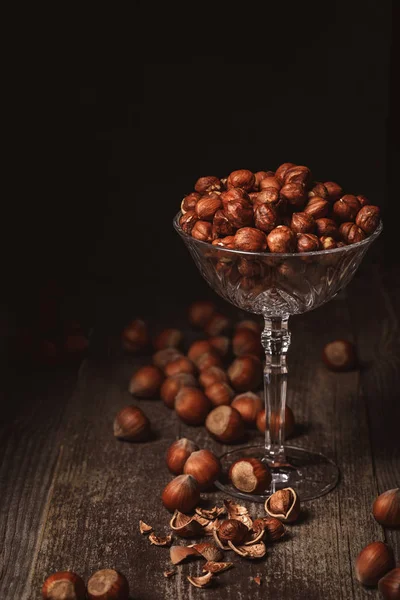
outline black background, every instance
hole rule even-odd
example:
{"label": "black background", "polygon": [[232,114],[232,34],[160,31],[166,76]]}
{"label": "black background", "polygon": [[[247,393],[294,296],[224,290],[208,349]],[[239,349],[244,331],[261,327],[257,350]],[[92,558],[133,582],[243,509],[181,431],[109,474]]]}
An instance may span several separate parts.
{"label": "black background", "polygon": [[28,166],[18,173],[16,192],[8,206],[11,214],[2,227],[6,250],[4,295],[19,314],[27,311],[39,288],[50,278],[61,282],[77,311],[83,311],[87,320],[99,318],[99,312],[128,304],[132,316],[150,313],[156,308],[182,305],[197,297],[213,296],[172,226],[173,216],[199,176],[213,174],[222,177],[239,168],[274,170],[282,162],[289,161],[309,166],[317,179],[338,181],[348,193],[363,193],[382,208],[386,229],[380,241],[383,263],[397,262],[394,217],[398,200],[396,191],[398,103],[395,85],[398,71],[396,29],[397,21],[390,2],[356,1],[352,2],[318,3],[250,4],[240,8],[224,7],[218,16],[215,7],[190,8],[148,6],[107,21],[107,12],[101,24],[74,14],[74,27],[67,31],[67,42],[59,56],[47,45],[38,64],[34,58],[27,69],[17,112],[27,128],[19,137],[20,159]]}

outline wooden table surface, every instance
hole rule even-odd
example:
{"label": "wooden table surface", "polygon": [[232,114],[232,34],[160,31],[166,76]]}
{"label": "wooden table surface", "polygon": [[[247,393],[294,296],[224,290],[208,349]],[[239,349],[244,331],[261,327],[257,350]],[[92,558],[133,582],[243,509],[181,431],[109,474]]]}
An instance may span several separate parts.
{"label": "wooden table surface", "polygon": [[[113,439],[112,424],[117,410],[133,401],[126,388],[135,361],[117,348],[118,331],[95,331],[88,358],[83,361],[78,373],[72,369],[29,372],[11,371],[3,382],[3,412],[0,434],[0,599],[5,600],[37,600],[45,577],[56,570],[74,570],[86,580],[98,568],[115,567],[128,577],[132,598],[142,600],[207,597],[238,600],[254,598],[326,600],[379,598],[377,589],[365,589],[355,580],[353,568],[356,555],[369,541],[386,540],[400,561],[400,531],[385,530],[371,517],[371,504],[379,493],[400,485],[400,340],[399,336],[400,276],[398,268],[383,269],[378,255],[367,258],[345,292],[314,312],[291,318],[292,343],[289,353],[289,381],[288,402],[294,412],[298,426],[291,443],[323,452],[339,464],[341,476],[338,486],[324,497],[303,504],[303,519],[290,527],[286,540],[268,547],[267,558],[253,563],[226,552],[235,568],[219,575],[215,587],[203,590],[192,587],[185,576],[201,573],[202,560],[179,565],[175,576],[167,580],[162,573],[171,567],[167,548],[153,546],[138,531],[139,518],[153,525],[158,535],[168,531],[169,515],[161,505],[160,493],[171,477],[164,463],[165,451],[177,434],[176,415],[157,400],[137,400],[150,418],[156,434],[150,442],[134,444],[123,443]],[[339,374],[328,371],[320,359],[323,344],[340,336],[355,341],[361,362],[360,370]],[[203,428],[182,426],[180,433],[221,454],[226,448],[210,438]],[[253,517],[264,515],[262,505],[245,503]],[[206,495],[218,504],[225,496],[217,490]],[[179,325],[179,319],[163,317],[167,326]],[[252,577],[260,575],[263,584],[258,588]],[[261,442],[261,433],[252,436]]]}

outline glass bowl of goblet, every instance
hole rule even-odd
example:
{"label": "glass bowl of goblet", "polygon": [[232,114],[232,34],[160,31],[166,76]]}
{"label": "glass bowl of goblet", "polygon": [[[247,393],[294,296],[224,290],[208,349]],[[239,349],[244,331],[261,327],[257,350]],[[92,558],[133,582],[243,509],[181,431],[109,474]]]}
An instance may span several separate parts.
{"label": "glass bowl of goblet", "polygon": [[[333,489],[338,482],[339,470],[334,462],[320,453],[284,443],[286,397],[288,380],[287,355],[291,339],[288,327],[289,317],[313,310],[329,301],[351,281],[368,249],[382,231],[382,224],[365,240],[334,249],[302,253],[248,252],[228,249],[195,239],[183,231],[179,225],[180,211],[173,220],[174,228],[181,237],[203,277],[218,295],[241,310],[264,317],[264,329],[261,335],[261,342],[265,351],[264,382],[264,393],[266,417],[265,444],[239,447],[220,456],[224,475],[215,483],[218,488],[231,495],[247,500],[263,502],[273,492],[286,486],[296,490],[302,500],[317,498]],[[236,489],[226,476],[232,463],[243,457],[257,457],[268,465],[272,473],[271,487],[260,494],[247,494]],[[279,415],[278,426],[269,427],[272,414]]]}

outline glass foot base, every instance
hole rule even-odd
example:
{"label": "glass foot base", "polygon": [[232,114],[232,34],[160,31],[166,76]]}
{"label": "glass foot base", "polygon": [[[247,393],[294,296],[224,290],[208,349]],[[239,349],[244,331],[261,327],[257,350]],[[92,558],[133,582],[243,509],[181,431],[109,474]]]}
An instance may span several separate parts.
{"label": "glass foot base", "polygon": [[254,502],[265,502],[266,498],[278,489],[289,487],[293,488],[298,494],[301,501],[313,500],[331,491],[339,481],[339,470],[335,463],[320,453],[293,446],[285,446],[287,466],[274,467],[269,465],[273,476],[270,489],[261,494],[253,494],[242,492],[236,489],[229,480],[228,474],[231,464],[240,458],[252,457],[264,460],[265,454],[265,446],[257,445],[232,450],[220,456],[222,467],[222,475],[215,483],[217,488],[232,496]]}

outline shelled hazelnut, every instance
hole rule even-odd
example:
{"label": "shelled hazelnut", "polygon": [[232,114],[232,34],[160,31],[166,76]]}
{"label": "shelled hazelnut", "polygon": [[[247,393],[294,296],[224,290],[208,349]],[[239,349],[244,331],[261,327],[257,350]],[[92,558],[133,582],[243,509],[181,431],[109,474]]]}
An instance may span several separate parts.
{"label": "shelled hazelnut", "polygon": [[315,220],[315,232],[319,237],[323,236],[327,236],[335,238],[338,237],[339,232],[337,224],[334,220],[329,218],[324,217]]}
{"label": "shelled hazelnut", "polygon": [[362,241],[366,238],[366,235],[362,229],[353,222],[346,222],[339,226],[339,232],[342,238],[342,240],[348,244],[356,243]]}
{"label": "shelled hazelnut", "polygon": [[371,205],[366,205],[360,209],[356,217],[356,225],[361,229],[368,235],[374,232],[378,226],[380,218],[380,211],[379,207]]}
{"label": "shelled hazelnut", "polygon": [[317,236],[313,234],[307,233],[309,234],[297,234],[297,248],[298,252],[309,252],[318,251],[320,248],[320,242]]}
{"label": "shelled hazelnut", "polygon": [[201,197],[196,204],[195,209],[194,209],[199,219],[207,221],[213,221],[214,216],[218,210],[222,207],[222,203],[219,194],[215,192],[213,192]]}
{"label": "shelled hazelnut", "polygon": [[304,212],[296,212],[292,215],[290,227],[296,233],[314,233],[316,227],[316,223],[312,215],[308,214]]}
{"label": "shelled hazelnut", "polygon": [[295,234],[292,229],[284,225],[280,225],[274,229],[268,234],[267,239],[268,247],[271,253],[290,253],[295,251],[296,245],[296,238]]}
{"label": "shelled hazelnut", "polygon": [[335,202],[332,209],[333,214],[338,220],[343,222],[354,221],[356,216],[359,211],[361,207],[357,197],[351,194],[347,194]]}
{"label": "shelled hazelnut", "polygon": [[201,194],[197,192],[191,192],[190,194],[186,195],[183,199],[181,203],[181,210],[182,214],[184,214],[189,211],[194,211],[195,207],[197,203],[201,197]]}
{"label": "shelled hazelnut", "polygon": [[214,176],[205,176],[199,178],[196,182],[194,186],[195,191],[201,194],[216,191],[220,191],[223,189],[223,185],[221,181],[218,177]]}

